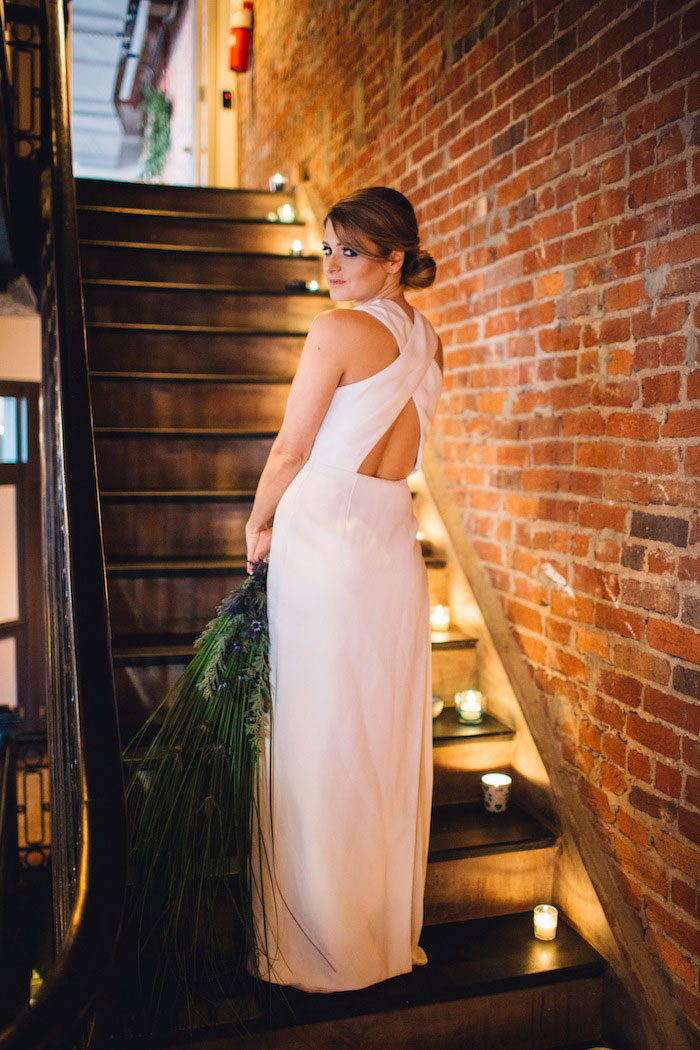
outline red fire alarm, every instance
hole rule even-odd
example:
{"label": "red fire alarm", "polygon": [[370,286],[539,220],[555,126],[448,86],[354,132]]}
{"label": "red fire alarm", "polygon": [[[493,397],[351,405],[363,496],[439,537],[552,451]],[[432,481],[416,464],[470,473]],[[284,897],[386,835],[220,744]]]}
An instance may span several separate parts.
{"label": "red fire alarm", "polygon": [[250,48],[252,33],[253,5],[252,0],[232,0],[231,6],[229,46],[229,62],[231,71],[240,72],[246,72],[249,65]]}

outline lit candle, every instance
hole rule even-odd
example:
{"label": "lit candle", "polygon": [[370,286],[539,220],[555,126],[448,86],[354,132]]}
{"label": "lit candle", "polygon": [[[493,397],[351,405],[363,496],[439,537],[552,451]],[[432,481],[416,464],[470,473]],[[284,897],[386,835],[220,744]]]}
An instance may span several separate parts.
{"label": "lit candle", "polygon": [[485,809],[489,812],[499,813],[505,811],[512,779],[509,775],[496,772],[489,772],[481,776],[482,793]]}
{"label": "lit candle", "polygon": [[422,542],[425,538],[425,537],[423,532],[419,530],[416,534],[416,539],[420,542]]}
{"label": "lit candle", "polygon": [[306,285],[307,289],[312,292],[317,292],[319,289],[319,282],[316,280],[309,280]]}
{"label": "lit candle", "polygon": [[558,918],[558,909],[552,905],[544,904],[540,904],[534,907],[533,917],[535,937],[542,940],[551,940],[555,938],[556,934]]}
{"label": "lit candle", "polygon": [[293,223],[296,218],[296,214],[292,205],[288,203],[283,203],[277,210],[277,214],[281,222],[286,223]]}
{"label": "lit candle", "polygon": [[284,189],[286,180],[281,173],[277,172],[269,180],[269,187],[272,192],[278,192]]}
{"label": "lit candle", "polygon": [[267,213],[267,221],[272,222],[276,222],[280,219],[276,211],[271,211]]}
{"label": "lit candle", "polygon": [[444,706],[444,702],[442,698],[433,694],[432,699],[432,716],[434,720],[440,715],[442,711]]}
{"label": "lit candle", "polygon": [[297,239],[293,241],[290,249],[290,253],[294,256],[301,256],[303,249],[303,245],[301,241]]}
{"label": "lit candle", "polygon": [[451,620],[449,606],[443,605],[436,605],[431,608],[430,615],[430,622],[432,630],[444,632],[449,629]]}
{"label": "lit candle", "polygon": [[483,714],[482,693],[477,690],[470,689],[465,691],[457,692],[454,697],[458,716],[461,721],[468,724],[475,724],[480,723],[483,719]]}

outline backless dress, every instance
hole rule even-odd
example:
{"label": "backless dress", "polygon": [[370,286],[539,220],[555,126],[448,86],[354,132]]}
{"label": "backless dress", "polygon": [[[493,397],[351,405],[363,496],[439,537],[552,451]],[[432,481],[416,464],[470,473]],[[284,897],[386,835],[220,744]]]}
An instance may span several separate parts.
{"label": "backless dress", "polygon": [[253,897],[258,963],[264,979],[315,993],[358,989],[406,972],[427,959],[418,942],[422,925],[433,782],[430,637],[428,589],[408,480],[387,480],[359,473],[357,469],[411,398],[420,422],[420,442],[413,472],[420,466],[424,438],[435,414],[443,377],[435,360],[437,336],[429,322],[415,309],[413,324],[399,305],[384,298],[356,306],[384,322],[396,339],[400,356],[374,375],[336,389],[308,459],[281,497],[275,514],[267,580],[273,725],[262,748],[253,852],[254,865],[263,850],[262,877],[254,880]]}

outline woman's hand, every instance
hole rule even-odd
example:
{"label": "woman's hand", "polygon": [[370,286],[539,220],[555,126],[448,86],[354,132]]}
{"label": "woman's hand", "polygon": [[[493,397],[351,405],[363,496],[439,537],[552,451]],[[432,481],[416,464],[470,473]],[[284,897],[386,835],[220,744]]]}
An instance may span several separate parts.
{"label": "woman's hand", "polygon": [[272,536],[272,528],[268,526],[259,529],[246,525],[245,533],[246,537],[246,547],[247,571],[249,575],[252,570],[252,563],[261,560],[267,560],[270,552]]}

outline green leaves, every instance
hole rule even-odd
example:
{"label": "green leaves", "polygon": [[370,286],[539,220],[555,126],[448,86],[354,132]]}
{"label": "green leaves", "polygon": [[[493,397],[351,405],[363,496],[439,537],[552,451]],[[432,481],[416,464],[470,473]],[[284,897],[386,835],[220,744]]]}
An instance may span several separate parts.
{"label": "green leaves", "polygon": [[[190,1017],[199,991],[232,978],[221,969],[220,916],[217,903],[228,898],[238,910],[241,934],[237,960],[255,966],[252,884],[262,885],[261,874],[252,872],[252,845],[260,749],[271,718],[265,564],[260,563],[238,589],[221,602],[216,616],[205,628],[195,646],[195,655],[123,756],[131,769],[126,792],[130,815],[130,857],[135,883],[132,896],[132,919],[138,927],[139,960],[145,1016],[158,1015],[175,989],[175,999],[184,997]],[[239,892],[234,894],[228,874],[234,852],[239,866]],[[143,743],[165,711],[163,721],[144,752]],[[265,863],[264,851],[259,851],[260,864]]]}

